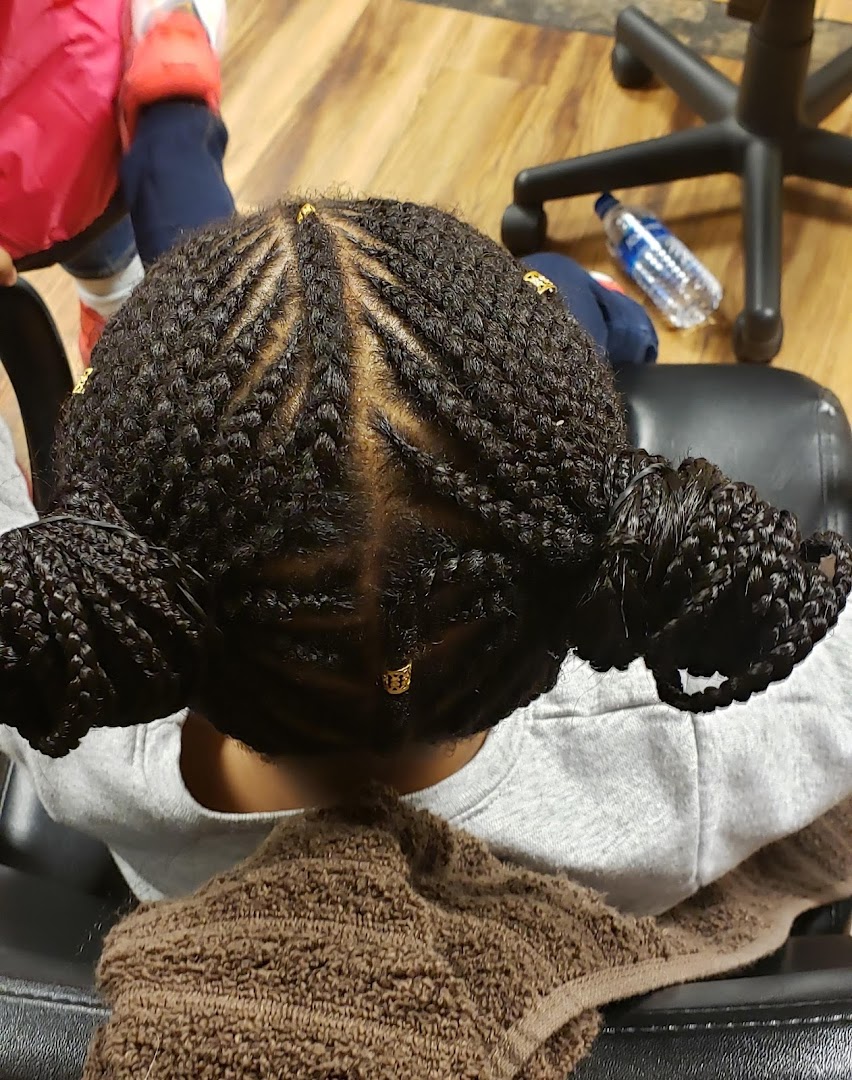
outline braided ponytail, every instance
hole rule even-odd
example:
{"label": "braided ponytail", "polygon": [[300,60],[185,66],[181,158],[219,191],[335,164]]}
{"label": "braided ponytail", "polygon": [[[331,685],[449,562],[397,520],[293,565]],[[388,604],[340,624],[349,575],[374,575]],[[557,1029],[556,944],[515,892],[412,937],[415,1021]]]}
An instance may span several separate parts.
{"label": "braided ponytail", "polygon": [[[623,667],[641,656],[654,675],[661,699],[683,710],[706,712],[766,689],[770,683],[784,679],[836,622],[852,587],[852,560],[849,547],[835,534],[818,535],[803,543],[794,515],[771,507],[748,485],[731,483],[710,462],[688,459],[676,470],[663,460],[634,450],[614,457],[607,481],[615,497],[601,545],[602,559],[585,597],[577,597],[576,622],[570,632],[576,651],[600,670]],[[683,688],[682,671],[694,676],[723,676],[723,683],[690,693]],[[837,564],[832,582],[819,567],[819,560],[833,554]]]}
{"label": "braided ponytail", "polygon": [[91,726],[126,726],[183,708],[194,694],[193,678],[200,670],[200,648],[205,614],[194,595],[199,585],[174,556],[153,546],[129,529],[114,506],[83,487],[67,500],[62,511],[0,536],[0,694],[4,703],[4,722],[16,727],[32,746],[50,756],[60,756],[76,746]]}

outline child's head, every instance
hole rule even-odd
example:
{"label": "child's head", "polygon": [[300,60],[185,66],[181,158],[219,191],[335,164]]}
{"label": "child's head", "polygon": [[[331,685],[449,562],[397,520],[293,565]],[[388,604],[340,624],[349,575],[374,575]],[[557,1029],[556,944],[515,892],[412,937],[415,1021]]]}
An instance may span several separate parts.
{"label": "child's head", "polygon": [[[644,656],[664,700],[682,708],[708,710],[782,680],[835,621],[851,585],[850,550],[835,536],[802,547],[795,521],[699,460],[673,467],[628,446],[621,405],[609,371],[558,297],[525,280],[523,268],[495,244],[440,211],[388,200],[287,203],[206,231],[164,260],[105,331],[86,388],[71,401],[60,447],[61,490],[50,521],[0,537],[0,715],[46,753],[63,753],[91,726],[136,724],[192,704],[219,729],[267,755],[391,750],[412,744],[453,740],[486,729],[551,686],[569,648],[603,671]],[[722,684],[691,696],[681,689],[680,671],[724,676]],[[838,557],[833,584],[814,565],[828,550]]]}

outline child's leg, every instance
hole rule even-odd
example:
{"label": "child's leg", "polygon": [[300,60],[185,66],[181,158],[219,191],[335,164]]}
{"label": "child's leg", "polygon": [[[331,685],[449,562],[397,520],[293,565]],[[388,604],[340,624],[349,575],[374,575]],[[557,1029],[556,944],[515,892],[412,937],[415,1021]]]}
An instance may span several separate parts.
{"label": "child's leg", "polygon": [[148,105],[171,98],[183,98],[204,102],[213,113],[218,113],[221,97],[221,77],[219,59],[224,43],[227,11],[225,0],[129,0],[125,9],[127,21],[125,32],[126,67],[120,95],[120,117],[125,147],[132,143],[139,114]]}
{"label": "child's leg", "polygon": [[148,266],[180,239],[181,234],[232,214],[235,206],[223,175],[222,164],[228,134],[218,115],[221,86],[218,54],[223,43],[226,13],[225,0],[131,0],[128,42],[129,65],[124,77],[120,101],[126,150],[121,173],[123,194],[129,209],[143,263]]}
{"label": "child's leg", "polygon": [[230,216],[234,211],[234,202],[223,175],[222,162],[227,142],[227,132],[221,121],[203,103],[181,100],[167,100],[148,106],[139,116],[133,141],[124,158],[121,168],[122,191],[132,219],[138,251],[146,267],[178,242],[183,233]]}
{"label": "child's leg", "polygon": [[654,362],[658,354],[658,338],[650,319],[642,306],[622,293],[609,289],[591,276],[572,259],[556,252],[535,253],[522,261],[554,282],[569,310],[592,337],[613,366]]}
{"label": "child's leg", "polygon": [[62,265],[75,278],[81,305],[80,352],[83,365],[87,367],[90,363],[91,352],[100,335],[106,320],[114,314],[142,279],[144,272],[137,250],[131,221],[125,217],[92,241],[81,251]]}

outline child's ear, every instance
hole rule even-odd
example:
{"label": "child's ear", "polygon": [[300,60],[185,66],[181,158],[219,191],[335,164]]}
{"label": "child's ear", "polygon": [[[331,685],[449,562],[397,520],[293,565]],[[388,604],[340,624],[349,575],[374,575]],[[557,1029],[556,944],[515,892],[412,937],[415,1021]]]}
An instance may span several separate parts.
{"label": "child's ear", "polygon": [[17,280],[17,271],[10,255],[6,250],[0,247],[0,285],[5,286],[11,286],[15,284]]}

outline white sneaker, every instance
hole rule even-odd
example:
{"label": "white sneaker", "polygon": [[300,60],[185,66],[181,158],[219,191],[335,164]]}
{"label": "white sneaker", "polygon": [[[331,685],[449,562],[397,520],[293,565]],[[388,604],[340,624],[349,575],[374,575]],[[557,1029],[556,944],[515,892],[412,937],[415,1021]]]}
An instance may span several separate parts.
{"label": "white sneaker", "polygon": [[226,0],[131,0],[130,10],[132,39],[135,44],[152,26],[160,18],[177,11],[183,11],[194,16],[203,25],[209,40],[217,54],[221,55],[224,48],[227,22],[227,7]]}

